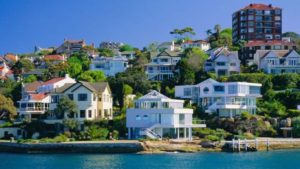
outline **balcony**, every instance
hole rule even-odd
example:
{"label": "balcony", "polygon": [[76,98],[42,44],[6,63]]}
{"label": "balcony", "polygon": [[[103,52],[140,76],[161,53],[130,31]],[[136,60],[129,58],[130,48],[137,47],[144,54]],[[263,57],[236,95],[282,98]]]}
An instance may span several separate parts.
{"label": "balcony", "polygon": [[41,107],[27,107],[25,108],[20,108],[17,110],[22,111],[46,111],[50,108],[44,107],[45,108]]}

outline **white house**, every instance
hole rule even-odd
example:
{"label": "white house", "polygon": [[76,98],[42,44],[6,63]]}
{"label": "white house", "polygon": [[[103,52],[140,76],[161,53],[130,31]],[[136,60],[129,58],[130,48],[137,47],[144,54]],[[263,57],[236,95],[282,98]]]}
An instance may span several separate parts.
{"label": "white house", "polygon": [[151,62],[145,65],[145,71],[147,75],[149,80],[158,81],[162,81],[166,79],[172,78],[174,75],[175,68],[176,64],[180,61],[181,57],[177,53],[164,51],[155,56],[151,58]]}
{"label": "white house", "polygon": [[[56,89],[50,94],[51,100],[49,106],[49,115],[45,121],[47,123],[61,123],[63,119],[74,119],[78,121],[82,124],[85,120],[106,119],[113,119],[113,111],[112,107],[113,101],[111,91],[109,86],[107,82],[102,82],[92,83],[80,81],[81,82],[66,84],[61,87]],[[62,116],[57,115],[55,111],[59,102],[62,97],[67,97],[71,100],[75,102],[76,106],[77,112],[65,112]]]}
{"label": "white house", "polygon": [[207,41],[203,40],[188,40],[184,41],[181,45],[182,49],[193,48],[193,47],[197,47],[204,51],[208,51],[210,49],[210,45]]}
{"label": "white house", "polygon": [[100,70],[104,72],[106,76],[115,76],[116,73],[127,71],[125,70],[129,67],[128,64],[128,59],[124,56],[117,56],[113,57],[95,57],[91,62],[90,66],[90,70]]}
{"label": "white house", "polygon": [[260,90],[262,85],[257,83],[239,82],[218,82],[212,79],[208,79],[196,85],[191,85],[175,86],[175,97],[181,98],[188,99],[192,100],[192,102],[196,103],[204,109],[208,113],[216,113],[221,117],[230,117],[239,116],[243,112],[248,112],[252,114],[256,114],[256,99],[261,97]]}
{"label": "white house", "polygon": [[259,61],[258,69],[262,70],[266,73],[271,74],[293,73],[300,73],[300,56],[295,50],[291,50],[283,53],[280,53],[272,51],[268,51],[265,55],[260,58],[260,63]]}
{"label": "white house", "polygon": [[151,92],[140,98],[135,101],[135,107],[127,109],[126,116],[126,125],[128,129],[128,139],[134,139],[139,138],[147,136],[151,138],[162,139],[163,137],[174,138],[182,138],[190,140],[192,139],[192,128],[199,127],[206,127],[206,124],[193,124],[192,116],[193,114],[193,109],[183,108],[184,100],[179,100],[171,99],[163,95],[156,91],[151,91]]}
{"label": "white house", "polygon": [[22,97],[20,101],[18,101],[19,105],[19,107],[17,111],[22,118],[34,119],[38,119],[49,109],[50,99],[49,93],[53,91],[57,88],[61,87],[68,83],[75,83],[76,81],[68,76],[68,74],[67,73],[65,77],[54,78],[45,82],[38,81],[31,83],[30,83],[23,85],[22,90]]}
{"label": "white house", "polygon": [[218,48],[214,50],[212,50],[208,52],[209,56],[209,58],[205,61],[204,70],[207,71],[215,72],[218,77],[221,76],[228,76],[232,74],[239,73],[240,71],[240,61],[238,57],[238,52],[236,51],[230,51],[226,48],[225,48],[221,47],[223,48]]}

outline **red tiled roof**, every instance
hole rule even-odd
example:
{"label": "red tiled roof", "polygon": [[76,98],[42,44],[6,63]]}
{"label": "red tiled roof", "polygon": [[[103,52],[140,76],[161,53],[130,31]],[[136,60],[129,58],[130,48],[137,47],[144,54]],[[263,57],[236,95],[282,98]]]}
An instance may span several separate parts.
{"label": "red tiled roof", "polygon": [[278,7],[274,7],[270,4],[271,5],[263,4],[249,4],[249,5],[241,9],[240,11],[243,10],[251,9],[260,10],[267,10],[282,9]]}
{"label": "red tiled roof", "polygon": [[47,55],[43,58],[46,60],[59,60],[63,61],[64,59],[64,57],[60,55]]}
{"label": "red tiled roof", "polygon": [[292,42],[278,40],[274,40],[266,41],[260,40],[262,41],[250,41],[244,46],[249,47],[256,46],[271,45],[285,45],[290,46],[294,46],[296,45]]}
{"label": "red tiled roof", "polygon": [[7,59],[11,61],[16,62],[18,59],[16,55],[12,54],[8,53],[10,54],[6,54],[5,57],[6,61]]}
{"label": "red tiled roof", "polygon": [[33,100],[41,100],[47,97],[49,95],[42,93],[38,94],[30,94],[30,99]]}
{"label": "red tiled roof", "polygon": [[55,83],[60,81],[66,78],[64,77],[60,77],[58,78],[54,78],[47,81],[42,84],[45,85],[46,85]]}

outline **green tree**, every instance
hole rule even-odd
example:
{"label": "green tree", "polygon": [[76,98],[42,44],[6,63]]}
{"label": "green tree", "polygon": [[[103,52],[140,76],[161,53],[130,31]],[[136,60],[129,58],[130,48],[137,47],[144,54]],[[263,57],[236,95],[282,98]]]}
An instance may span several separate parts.
{"label": "green tree", "polygon": [[82,71],[82,65],[79,63],[73,62],[75,63],[70,63],[68,67],[67,71],[70,76],[74,78],[78,76]]}
{"label": "green tree", "polygon": [[96,140],[94,139],[106,140],[109,132],[106,128],[101,128],[97,126],[93,125],[89,127],[87,131],[88,135],[92,138],[90,139]]}
{"label": "green tree", "polygon": [[13,70],[15,74],[20,74],[24,72],[27,72],[33,69],[34,69],[34,65],[33,62],[32,62],[28,59],[21,59],[19,60],[13,65],[12,70]]}
{"label": "green tree", "polygon": [[182,43],[184,39],[185,40],[191,39],[191,36],[194,36],[196,34],[193,29],[192,27],[186,27],[182,29],[175,29],[170,32],[171,35],[175,35],[175,37],[178,43]]}
{"label": "green tree", "polygon": [[84,71],[89,70],[90,61],[89,57],[86,53],[82,52],[77,52],[79,53],[75,53],[70,56],[67,61],[68,64],[74,63],[78,63],[82,65],[83,72]]}
{"label": "green tree", "polygon": [[77,130],[79,126],[79,122],[77,120],[73,119],[64,119],[63,121],[63,125],[71,131],[76,131]]}
{"label": "green tree", "polygon": [[133,91],[132,87],[126,84],[124,84],[123,89],[123,94],[126,96],[133,93]]}
{"label": "green tree", "polygon": [[119,50],[120,52],[129,51],[134,51],[134,48],[131,46],[127,44],[120,46]]}
{"label": "green tree", "polygon": [[286,107],[281,103],[278,101],[275,100],[270,102],[263,101],[259,101],[257,104],[258,110],[258,114],[268,117],[286,117],[287,113],[286,111]]}
{"label": "green tree", "polygon": [[5,97],[5,96],[0,94],[0,120],[11,120],[17,115],[17,111],[15,106],[14,105],[13,101],[9,98]]}
{"label": "green tree", "polygon": [[80,80],[90,82],[100,82],[105,80],[106,78],[103,72],[101,71],[96,71],[88,70],[90,71],[86,71],[81,74],[78,76],[78,80]]}
{"label": "green tree", "polygon": [[295,137],[300,137],[300,117],[296,117],[292,119],[293,134]]}
{"label": "green tree", "polygon": [[114,56],[114,52],[110,49],[106,48],[100,48],[98,49],[99,53],[99,56],[111,57]]}
{"label": "green tree", "polygon": [[24,83],[31,83],[37,81],[37,77],[34,75],[30,75],[24,79]]}
{"label": "green tree", "polygon": [[64,97],[60,98],[59,103],[58,101],[57,107],[54,112],[56,113],[56,117],[59,118],[64,118],[65,115],[70,118],[74,118],[74,116],[77,111],[77,107],[76,103],[67,97],[66,96],[62,96]]}

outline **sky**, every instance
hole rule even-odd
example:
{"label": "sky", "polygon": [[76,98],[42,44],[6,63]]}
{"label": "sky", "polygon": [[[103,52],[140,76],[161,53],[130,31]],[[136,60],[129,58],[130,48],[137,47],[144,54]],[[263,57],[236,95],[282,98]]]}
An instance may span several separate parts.
{"label": "sky", "polygon": [[191,26],[197,34],[194,38],[198,39],[202,39],[206,37],[205,31],[214,27],[214,25],[219,24],[224,28],[231,27],[231,16],[233,12],[251,3],[261,3],[270,4],[283,8],[283,32],[292,31],[300,33],[299,7],[300,1],[296,0],[262,0],[258,1],[252,0],[0,0],[0,55],[10,52],[13,53],[26,53],[33,52],[34,46],[47,47],[56,47],[60,45],[64,39],[85,39],[88,44],[94,43],[97,48],[102,41],[116,41],[130,44],[133,46],[141,48],[153,42],[162,42],[171,40],[173,37],[168,33],[175,28],[182,28],[187,26]]}

